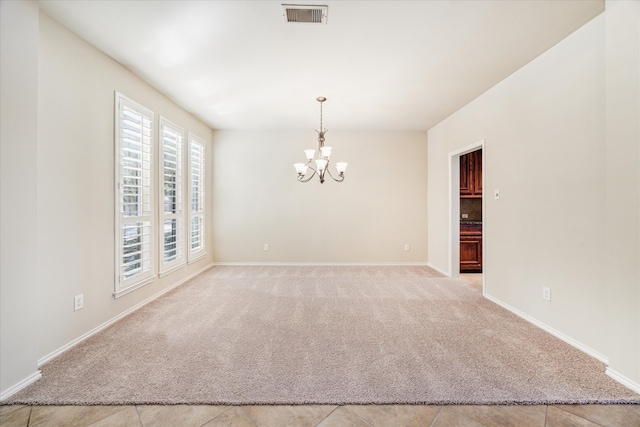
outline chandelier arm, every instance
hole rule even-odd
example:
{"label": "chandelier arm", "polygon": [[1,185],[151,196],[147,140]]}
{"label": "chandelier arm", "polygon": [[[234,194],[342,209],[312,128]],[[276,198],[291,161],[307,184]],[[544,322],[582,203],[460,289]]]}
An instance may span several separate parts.
{"label": "chandelier arm", "polygon": [[[304,179],[304,176],[300,175],[298,175],[298,178],[297,178],[299,182],[305,183],[309,181],[316,175],[317,171],[312,166],[308,166],[308,169],[311,169],[313,172],[308,178]],[[312,162],[308,162],[308,164],[310,163]]]}
{"label": "chandelier arm", "polygon": [[328,166],[326,170],[326,171],[333,180],[337,182],[342,182],[344,179],[344,174],[339,174],[339,178],[341,179],[337,179],[333,176],[328,168]]}

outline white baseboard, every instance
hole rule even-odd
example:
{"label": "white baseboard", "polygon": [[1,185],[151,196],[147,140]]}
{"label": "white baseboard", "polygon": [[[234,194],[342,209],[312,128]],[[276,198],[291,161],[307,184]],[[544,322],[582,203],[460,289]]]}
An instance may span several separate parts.
{"label": "white baseboard", "polygon": [[428,263],[424,262],[372,262],[350,263],[321,263],[299,262],[214,262],[213,266],[428,266]]}
{"label": "white baseboard", "polygon": [[451,277],[451,275],[447,272],[444,271],[430,263],[426,263],[427,266],[435,270],[440,273],[446,277]]}
{"label": "white baseboard", "polygon": [[605,372],[609,376],[618,382],[635,392],[640,394],[640,384],[633,381],[623,375],[608,367],[607,367]]}
{"label": "white baseboard", "polygon": [[43,376],[39,370],[37,371],[13,386],[4,391],[0,395],[0,402],[10,397],[31,384],[35,382]]}
{"label": "white baseboard", "polygon": [[84,334],[49,354],[38,360],[38,367],[39,367],[75,346],[95,334],[103,330],[109,326],[141,308],[154,300],[179,286],[213,266],[213,262],[202,268],[174,284],[139,303],[109,320]]}
{"label": "white baseboard", "polygon": [[483,294],[486,298],[538,327],[542,329],[583,352],[608,365],[608,358],[587,346],[560,332],[542,322],[507,304],[487,294]]}

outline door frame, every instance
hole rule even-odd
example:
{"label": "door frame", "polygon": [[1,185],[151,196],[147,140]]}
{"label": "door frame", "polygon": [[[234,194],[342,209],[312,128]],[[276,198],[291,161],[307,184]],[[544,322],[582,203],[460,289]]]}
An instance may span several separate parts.
{"label": "door frame", "polygon": [[485,179],[485,167],[486,159],[485,140],[481,139],[460,149],[453,151],[449,153],[449,261],[449,271],[452,277],[460,277],[460,197],[459,193],[460,181],[460,157],[471,152],[482,149],[482,178],[483,186],[482,209],[483,220],[482,229],[483,279],[483,294],[484,292],[484,279],[486,251],[485,250],[485,204],[486,200]]}

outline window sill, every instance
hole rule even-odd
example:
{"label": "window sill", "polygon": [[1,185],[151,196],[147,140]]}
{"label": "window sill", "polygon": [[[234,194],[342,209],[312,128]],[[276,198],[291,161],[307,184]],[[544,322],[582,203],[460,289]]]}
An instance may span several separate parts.
{"label": "window sill", "polygon": [[161,278],[178,270],[182,268],[187,264],[183,262],[179,264],[162,271],[159,272],[158,277]]}
{"label": "window sill", "polygon": [[114,292],[113,295],[115,299],[117,299],[152,282],[155,280],[155,276],[152,276],[142,281],[119,290]]}
{"label": "window sill", "polygon": [[205,257],[206,257],[207,253],[205,252],[203,252],[203,253],[195,255],[190,259],[188,260],[188,264],[191,264],[196,262],[200,260]]}

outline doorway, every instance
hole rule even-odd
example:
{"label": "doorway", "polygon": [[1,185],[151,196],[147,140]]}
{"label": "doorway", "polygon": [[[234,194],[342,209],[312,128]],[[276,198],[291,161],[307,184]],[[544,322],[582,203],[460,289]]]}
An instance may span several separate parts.
{"label": "doorway", "polygon": [[484,249],[486,240],[485,235],[484,201],[483,194],[485,170],[484,168],[486,156],[484,152],[484,139],[450,154],[450,231],[450,271],[452,277],[459,277],[477,289],[484,292],[484,278],[485,264]]}

